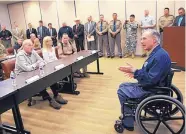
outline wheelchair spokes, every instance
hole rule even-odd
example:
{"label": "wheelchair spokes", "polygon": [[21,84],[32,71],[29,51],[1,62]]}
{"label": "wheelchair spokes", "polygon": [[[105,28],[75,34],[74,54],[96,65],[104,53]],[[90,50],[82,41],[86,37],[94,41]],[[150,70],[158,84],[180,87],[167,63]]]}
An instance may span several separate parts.
{"label": "wheelchair spokes", "polygon": [[[151,98],[148,98],[141,102],[138,106],[135,117],[136,117],[136,121],[137,125],[141,128],[142,131],[148,134],[152,134],[161,133],[156,131],[160,130],[162,134],[162,132],[166,132],[174,134],[179,134],[184,131],[185,121],[185,110],[182,104],[178,101],[168,96],[164,96],[160,95],[159,96],[155,96]],[[175,108],[177,109],[177,113],[173,115],[174,114],[171,114],[172,109],[176,109]],[[145,115],[144,113],[146,110],[147,114]]]}

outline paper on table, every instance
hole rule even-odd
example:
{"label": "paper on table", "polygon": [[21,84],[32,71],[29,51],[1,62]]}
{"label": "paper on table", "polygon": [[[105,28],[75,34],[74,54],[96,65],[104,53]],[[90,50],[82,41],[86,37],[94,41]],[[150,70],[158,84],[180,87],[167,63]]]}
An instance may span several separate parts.
{"label": "paper on table", "polygon": [[38,80],[40,78],[37,74],[36,76],[34,76],[26,80],[25,79],[25,83],[27,83],[28,84]]}
{"label": "paper on table", "polygon": [[96,50],[92,50],[91,53],[93,54],[97,52]]}
{"label": "paper on table", "polygon": [[15,55],[10,55],[6,57],[10,58],[8,59],[13,58],[15,57]]}
{"label": "paper on table", "polygon": [[60,65],[55,66],[55,70],[58,70],[64,67],[64,64],[60,64]]}
{"label": "paper on table", "polygon": [[80,60],[84,58],[83,56],[80,56],[76,59],[79,60]]}
{"label": "paper on table", "polygon": [[90,39],[87,35],[87,41],[90,42],[95,40],[94,37],[95,36],[90,36]]}

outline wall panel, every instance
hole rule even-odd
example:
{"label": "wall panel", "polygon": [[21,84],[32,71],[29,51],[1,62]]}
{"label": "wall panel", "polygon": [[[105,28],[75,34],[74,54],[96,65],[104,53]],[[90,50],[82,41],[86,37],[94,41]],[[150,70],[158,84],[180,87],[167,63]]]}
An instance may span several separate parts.
{"label": "wall panel", "polygon": [[[35,1],[31,1],[33,2],[23,2],[24,12],[25,10],[25,15],[26,23],[29,24],[27,23],[32,23],[33,27],[36,28],[39,26],[39,20],[41,20],[41,14],[39,4],[39,2]],[[46,25],[46,22],[44,22],[44,25]]]}
{"label": "wall panel", "polygon": [[52,23],[53,27],[57,29],[57,30],[59,29],[58,20],[57,11],[56,6],[57,8],[56,4],[56,1],[40,1],[40,5],[41,11],[42,19],[47,27],[48,23]]}

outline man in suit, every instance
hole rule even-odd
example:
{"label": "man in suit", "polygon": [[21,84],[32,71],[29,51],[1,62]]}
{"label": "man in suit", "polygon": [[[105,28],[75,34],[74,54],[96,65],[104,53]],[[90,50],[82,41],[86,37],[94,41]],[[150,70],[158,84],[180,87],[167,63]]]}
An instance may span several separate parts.
{"label": "man in suit", "polygon": [[47,36],[50,36],[49,32],[47,28],[48,27],[43,26],[43,22],[41,19],[39,22],[39,27],[37,29],[37,35],[40,41],[41,45],[41,48],[43,43],[43,38]]}
{"label": "man in suit", "polygon": [[24,39],[23,29],[19,28],[17,23],[15,21],[14,23],[14,27],[16,28],[12,29],[12,32],[14,43],[16,43],[18,39]]}
{"label": "man in suit", "polygon": [[36,38],[37,36],[37,32],[35,28],[32,28],[32,24],[30,22],[28,25],[28,30],[27,28],[26,33],[27,39],[30,39],[30,36],[32,33],[35,34]]}
{"label": "man in suit", "polygon": [[53,46],[57,46],[57,33],[56,29],[52,27],[52,23],[49,23],[48,26],[48,30],[49,34],[52,39],[53,43]]}
{"label": "man in suit", "polygon": [[178,12],[179,16],[176,16],[175,20],[173,24],[173,26],[185,26],[185,9],[182,7],[178,9]]}
{"label": "man in suit", "polygon": [[[160,43],[160,35],[156,30],[150,29],[149,29],[142,34],[141,42],[143,49],[149,52],[150,52],[150,54],[148,58],[145,62],[142,68],[143,69],[137,69],[133,67],[133,66],[129,64],[126,66],[120,67],[119,70],[127,75],[131,78],[137,79],[138,83],[122,83],[119,87],[117,94],[121,105],[121,110],[124,115],[127,114],[133,114],[132,108],[125,105],[122,105],[130,98],[140,98],[147,94],[147,93],[151,93],[149,89],[148,91],[143,88],[138,86],[138,84],[142,85],[143,87],[152,86],[165,86],[166,84],[166,80],[167,76],[171,69],[171,61],[169,55],[165,50],[161,48]],[[130,131],[134,131],[134,118],[131,116],[126,116],[122,118],[122,123],[124,128]]]}
{"label": "man in suit", "polygon": [[[87,40],[87,46],[88,50],[96,50],[97,49],[96,40],[96,22],[92,21],[92,16],[89,16],[87,20],[89,21],[85,24],[85,28],[84,31],[85,29],[85,33]],[[88,39],[92,37],[93,35],[94,40],[90,41]]]}
{"label": "man in suit", "polygon": [[84,27],[81,23],[80,25],[80,19],[76,18],[75,21],[76,24],[73,26],[73,33],[74,37],[77,50],[78,53],[80,50],[84,50],[84,42],[83,44],[84,40]]}
{"label": "man in suit", "polygon": [[65,21],[64,23],[63,21],[62,26],[59,30],[58,35],[58,40],[61,41],[63,34],[66,33],[70,39],[71,41],[73,38],[73,34],[72,29],[69,25],[68,27]]}

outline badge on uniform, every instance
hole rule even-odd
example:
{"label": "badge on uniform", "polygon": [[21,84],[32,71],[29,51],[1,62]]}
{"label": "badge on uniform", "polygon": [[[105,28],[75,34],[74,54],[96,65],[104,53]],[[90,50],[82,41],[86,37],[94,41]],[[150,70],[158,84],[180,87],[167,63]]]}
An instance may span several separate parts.
{"label": "badge on uniform", "polygon": [[148,63],[149,62],[145,62],[144,65],[144,67],[146,67]]}

